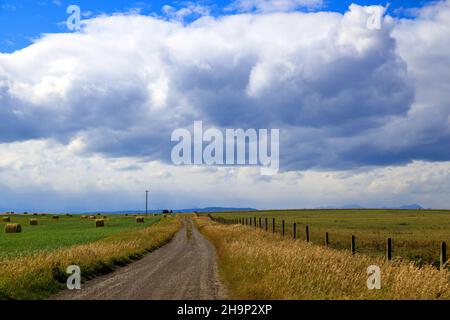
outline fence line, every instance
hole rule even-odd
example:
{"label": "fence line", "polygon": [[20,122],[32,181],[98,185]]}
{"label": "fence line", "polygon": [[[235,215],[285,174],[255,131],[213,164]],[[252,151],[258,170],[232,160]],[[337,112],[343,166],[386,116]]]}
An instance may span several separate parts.
{"label": "fence line", "polygon": [[[207,215],[211,220],[219,223],[228,225],[233,224],[240,224],[246,226],[251,226],[253,225],[256,230],[257,226],[257,217],[251,218],[245,218],[227,219],[220,217],[214,217],[210,214]],[[447,247],[446,242],[441,242],[440,249],[440,255],[439,260],[441,270],[447,262]],[[392,259],[392,253],[393,243],[391,238],[388,238],[386,242],[386,260],[391,261]],[[350,249],[352,254],[357,254],[356,238],[353,234],[351,237],[351,244]],[[329,232],[325,232],[325,246],[329,247],[330,241]],[[297,239],[297,225],[295,221],[293,224],[293,239]],[[306,227],[306,242],[310,242],[310,229],[308,224]],[[276,233],[276,222],[275,218],[272,218],[272,233]],[[285,220],[282,220],[282,235],[284,239],[285,233]],[[265,231],[268,232],[268,218],[265,218]],[[259,228],[263,231],[262,222],[262,218],[259,218]]]}

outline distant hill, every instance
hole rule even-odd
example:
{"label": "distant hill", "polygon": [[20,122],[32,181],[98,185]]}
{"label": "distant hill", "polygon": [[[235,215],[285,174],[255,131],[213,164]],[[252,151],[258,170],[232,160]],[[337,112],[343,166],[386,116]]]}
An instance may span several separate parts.
{"label": "distant hill", "polygon": [[[176,209],[172,209],[174,213],[187,213],[196,211],[197,212],[213,212],[236,211],[256,211],[257,209],[251,208],[247,208],[225,207],[207,207],[205,208],[198,208]],[[92,214],[96,213],[111,214],[140,214],[145,213],[145,210],[121,210],[119,211],[104,211],[86,212],[82,214]],[[148,213],[161,213],[164,209],[158,209],[156,210],[148,210]]]}
{"label": "distant hill", "polygon": [[424,209],[421,205],[417,204],[412,204],[408,205],[403,205],[397,208],[400,209],[415,209],[417,210]]}
{"label": "distant hill", "polygon": [[257,209],[251,208],[245,208],[227,207],[206,207],[206,208],[186,209],[174,210],[174,212],[194,212],[192,211],[201,212],[216,212],[235,211],[257,211]]}
{"label": "distant hill", "polygon": [[[347,205],[333,206],[333,205],[317,207],[313,209],[385,209],[418,210],[425,209],[419,204],[411,204],[396,206],[365,207],[358,204],[345,204]],[[203,208],[194,208],[176,209],[172,209],[174,213],[204,212],[215,212],[238,211],[257,211],[259,210],[254,208],[222,207],[207,207]],[[94,214],[98,213],[109,214],[141,214],[146,212],[143,210],[122,210],[118,211],[98,211],[84,212],[81,214]],[[155,213],[161,213],[164,209],[158,209],[156,210],[148,210],[148,213],[152,214]]]}

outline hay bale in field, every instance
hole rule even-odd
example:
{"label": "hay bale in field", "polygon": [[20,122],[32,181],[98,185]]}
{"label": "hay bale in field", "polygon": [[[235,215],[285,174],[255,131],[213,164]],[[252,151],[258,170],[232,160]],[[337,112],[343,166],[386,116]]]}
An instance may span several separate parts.
{"label": "hay bale in field", "polygon": [[59,218],[59,216],[58,215],[54,215],[53,217],[52,215],[52,219],[58,220]]}
{"label": "hay bale in field", "polygon": [[10,222],[10,217],[3,217],[2,221],[5,222]]}
{"label": "hay bale in field", "polygon": [[138,216],[136,218],[136,222],[139,223],[144,223],[144,217]]}
{"label": "hay bale in field", "polygon": [[34,225],[32,226],[38,225],[38,220],[36,219],[30,219],[30,225]]}
{"label": "hay bale in field", "polygon": [[38,214],[37,213],[33,213],[33,216],[37,216]]}
{"label": "hay bale in field", "polygon": [[95,219],[97,218],[93,215],[89,216],[89,219]]}
{"label": "hay bale in field", "polygon": [[105,225],[105,220],[101,219],[97,219],[95,220],[96,224],[96,227],[104,227]]}
{"label": "hay bale in field", "polygon": [[89,217],[87,215],[83,215],[82,214],[81,219],[86,219]]}
{"label": "hay bale in field", "polygon": [[20,224],[13,223],[11,224],[6,224],[5,229],[5,233],[21,233],[22,229]]}

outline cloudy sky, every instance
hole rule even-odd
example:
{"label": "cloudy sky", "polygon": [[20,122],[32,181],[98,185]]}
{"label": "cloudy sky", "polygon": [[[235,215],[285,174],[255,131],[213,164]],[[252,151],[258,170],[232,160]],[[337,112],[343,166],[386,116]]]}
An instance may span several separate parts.
{"label": "cloudy sky", "polygon": [[[0,211],[70,211],[140,209],[145,204],[144,191],[149,188],[151,208],[173,208],[213,206],[240,206],[260,208],[296,208],[354,204],[370,207],[418,203],[429,208],[450,208],[450,1],[396,1],[388,7],[385,2],[365,1],[279,0],[255,0],[183,2],[155,1],[149,3],[130,1],[41,1],[31,4],[15,1],[0,0]],[[171,161],[171,133],[178,128],[192,128],[194,121],[202,121],[207,128],[280,129],[280,171],[274,176],[261,176],[259,168],[246,166],[175,166]],[[66,29],[68,4],[79,4],[82,15],[81,30],[74,32]],[[369,28],[368,21],[382,5],[386,9],[379,28]]]}

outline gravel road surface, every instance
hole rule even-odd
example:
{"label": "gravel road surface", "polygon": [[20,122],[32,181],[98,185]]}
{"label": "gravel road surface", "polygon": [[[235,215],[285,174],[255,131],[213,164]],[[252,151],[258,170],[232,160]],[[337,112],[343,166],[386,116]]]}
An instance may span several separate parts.
{"label": "gravel road surface", "polygon": [[168,244],[150,253],[140,260],[113,272],[82,284],[82,289],[73,291],[65,290],[50,299],[63,300],[169,300],[191,300],[198,299],[203,300],[226,299],[224,286],[219,281],[215,249],[213,245],[200,234],[194,223],[190,220],[185,220],[180,230]]}

